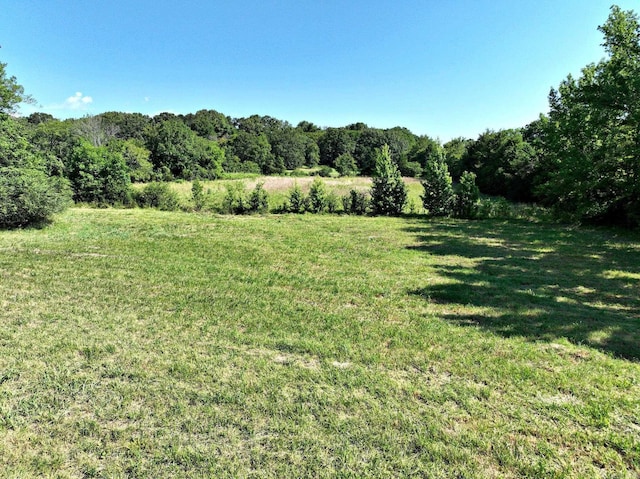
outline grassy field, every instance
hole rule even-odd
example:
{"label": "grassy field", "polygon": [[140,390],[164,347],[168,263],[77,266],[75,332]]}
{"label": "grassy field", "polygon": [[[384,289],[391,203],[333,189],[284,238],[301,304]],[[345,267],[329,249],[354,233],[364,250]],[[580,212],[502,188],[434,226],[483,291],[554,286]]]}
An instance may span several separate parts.
{"label": "grassy field", "polygon": [[471,221],[307,215],[225,217],[153,210],[75,209],[44,230],[0,231],[0,477],[605,477],[636,478],[640,472],[640,238],[630,233],[500,220]]}

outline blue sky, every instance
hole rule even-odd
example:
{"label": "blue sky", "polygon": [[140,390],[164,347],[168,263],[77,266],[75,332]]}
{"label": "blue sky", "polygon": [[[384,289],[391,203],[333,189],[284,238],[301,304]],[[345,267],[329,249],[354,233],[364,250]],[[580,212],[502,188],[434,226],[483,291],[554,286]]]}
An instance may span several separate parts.
{"label": "blue sky", "polygon": [[[475,137],[484,130],[523,126],[547,110],[547,93],[570,73],[578,75],[582,67],[603,57],[602,37],[596,28],[607,19],[611,2],[600,0],[498,0],[346,1],[328,0],[196,1],[133,0],[123,1],[3,0],[0,21],[0,60],[38,102],[38,107],[22,107],[22,114],[43,110],[60,119],[110,111],[139,112],[152,115],[164,111],[187,113],[210,108],[231,116],[268,115],[296,124],[304,119],[322,126],[342,126],[359,121],[381,128],[405,126],[417,134],[427,134],[445,141],[456,136]],[[620,8],[640,10],[638,0],[617,1]]]}

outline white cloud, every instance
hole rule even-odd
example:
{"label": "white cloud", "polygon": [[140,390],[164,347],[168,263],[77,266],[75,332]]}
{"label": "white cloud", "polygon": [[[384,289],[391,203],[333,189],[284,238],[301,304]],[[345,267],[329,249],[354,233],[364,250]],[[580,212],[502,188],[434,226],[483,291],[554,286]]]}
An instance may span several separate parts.
{"label": "white cloud", "polygon": [[76,92],[75,95],[70,97],[65,100],[64,107],[69,109],[76,110],[80,110],[85,108],[85,107],[93,102],[93,98],[91,96],[83,95],[82,92]]}

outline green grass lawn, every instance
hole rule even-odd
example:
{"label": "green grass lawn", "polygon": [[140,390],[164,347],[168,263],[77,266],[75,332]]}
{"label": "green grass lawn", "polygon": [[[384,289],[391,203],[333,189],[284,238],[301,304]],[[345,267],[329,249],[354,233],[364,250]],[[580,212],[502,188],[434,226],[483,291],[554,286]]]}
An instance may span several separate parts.
{"label": "green grass lawn", "polygon": [[75,209],[44,230],[0,231],[0,477],[637,477],[640,472],[640,239],[637,234],[510,221],[472,221],[308,215],[281,215],[229,217],[149,210]]}

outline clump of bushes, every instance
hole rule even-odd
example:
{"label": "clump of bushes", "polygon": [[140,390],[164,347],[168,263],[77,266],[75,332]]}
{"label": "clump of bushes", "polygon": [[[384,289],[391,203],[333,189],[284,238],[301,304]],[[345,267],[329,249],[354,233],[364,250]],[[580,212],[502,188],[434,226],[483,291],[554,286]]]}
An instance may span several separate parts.
{"label": "clump of bushes", "polygon": [[174,211],[180,209],[180,204],[178,194],[170,188],[169,184],[160,182],[153,182],[144,186],[144,188],[134,194],[134,200],[139,207],[146,208],[156,208],[165,211]]}
{"label": "clump of bushes", "polygon": [[222,203],[221,212],[227,214],[235,214],[266,213],[268,210],[268,193],[263,189],[264,183],[258,183],[248,196],[242,183],[234,183],[226,185],[226,193]]}
{"label": "clump of bushes", "polygon": [[71,204],[71,191],[67,181],[61,177],[49,176],[39,169],[7,167],[0,169],[0,228],[13,228],[40,224],[48,222],[54,214],[62,211]]}
{"label": "clump of bushes", "polygon": [[349,193],[342,197],[342,201],[343,211],[348,214],[359,215],[365,215],[367,212],[369,204],[369,198],[366,192],[351,189]]}

